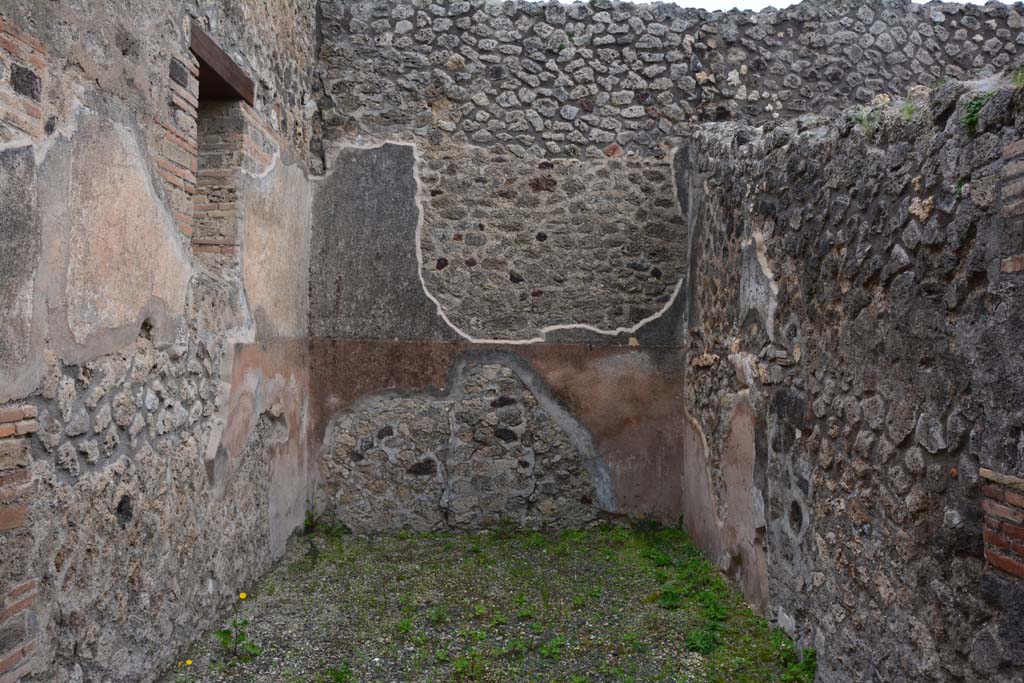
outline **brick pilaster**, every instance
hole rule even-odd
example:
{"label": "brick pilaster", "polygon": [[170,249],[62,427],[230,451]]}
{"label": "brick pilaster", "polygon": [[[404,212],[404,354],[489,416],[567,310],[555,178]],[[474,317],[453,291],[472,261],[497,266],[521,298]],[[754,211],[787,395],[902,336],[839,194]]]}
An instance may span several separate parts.
{"label": "brick pilaster", "polygon": [[157,121],[163,131],[158,150],[157,164],[158,172],[163,179],[172,210],[181,232],[188,236],[192,236],[194,229],[193,205],[198,183],[198,155],[197,142],[198,128],[199,64],[189,52],[170,60],[167,77],[167,115]]}
{"label": "brick pilaster", "polygon": [[0,683],[16,683],[31,672],[36,643],[35,622],[30,616],[38,596],[38,580],[27,575],[25,551],[29,529],[28,504],[34,489],[29,456],[29,443],[32,435],[38,428],[36,407],[32,406],[0,407],[0,535],[5,536],[5,543],[0,548],[0,561],[4,568],[0,578]]}
{"label": "brick pilaster", "polygon": [[44,114],[42,106],[46,77],[47,49],[41,42],[8,21],[0,20],[0,143],[21,136],[26,136],[31,139],[41,139],[45,134]]}

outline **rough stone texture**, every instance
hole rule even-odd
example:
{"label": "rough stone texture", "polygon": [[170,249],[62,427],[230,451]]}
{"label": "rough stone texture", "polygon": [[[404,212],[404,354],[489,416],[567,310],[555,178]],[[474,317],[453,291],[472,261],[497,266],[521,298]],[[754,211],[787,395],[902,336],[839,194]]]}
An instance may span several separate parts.
{"label": "rough stone texture", "polygon": [[328,143],[339,138],[415,137],[429,147],[445,141],[495,147],[530,158],[600,156],[617,147],[636,153],[661,155],[688,136],[693,123],[737,119],[753,122],[831,110],[884,93],[902,94],[908,86],[991,72],[1020,63],[1017,53],[1024,38],[1020,9],[997,4],[984,7],[935,2],[922,7],[906,0],[866,3],[859,0],[810,1],[778,11],[713,13],[666,4],[632,4],[608,0],[571,4],[471,0],[433,4],[424,1],[358,2],[327,0],[321,4],[321,134]]}
{"label": "rough stone texture", "polygon": [[[3,256],[0,290],[0,413],[12,399],[38,412],[39,432],[31,437],[25,527],[0,530],[0,596],[26,590],[33,603],[3,629],[24,628],[26,662],[9,671],[0,667],[0,679],[46,682],[153,680],[200,631],[283,551],[285,539],[302,523],[313,480],[307,455],[305,408],[308,380],[305,340],[310,192],[305,170],[310,126],[315,6],[297,1],[193,3],[144,1],[126,13],[119,3],[81,1],[43,4],[13,0],[4,4],[0,21],[0,236]],[[197,168],[195,65],[188,50],[188,27],[194,16],[258,83],[256,108],[242,107],[247,145],[242,159],[240,269],[219,269],[190,250],[189,238]],[[0,662],[10,663],[8,636],[3,637]],[[36,423],[14,424],[19,436]],[[259,339],[259,347],[236,344]]]}
{"label": "rough stone texture", "polygon": [[634,332],[647,320],[660,315],[682,287],[687,229],[674,196],[672,168],[664,162],[619,159],[534,161],[472,148],[457,148],[449,152],[424,156],[420,172],[424,219],[421,243],[425,286],[438,300],[451,323],[473,339],[541,340],[556,327],[586,327],[608,332]]}
{"label": "rough stone texture", "polygon": [[[716,13],[597,0],[573,5],[483,2],[239,0],[119,3],[6,1],[0,21],[0,276],[0,411],[35,411],[2,429],[31,446],[16,471],[29,481],[0,529],[0,597],[26,590],[36,602],[0,628],[0,646],[38,637],[28,674],[34,683],[152,679],[280,550],[317,494],[313,458],[324,455],[319,503],[363,529],[485,527],[504,515],[537,527],[586,524],[606,514],[684,521],[719,566],[739,580],[752,602],[820,654],[821,680],[1018,680],[1021,675],[1021,582],[985,556],[979,469],[1024,477],[1021,278],[1024,271],[1024,130],[1021,95],[993,75],[1019,65],[1020,7],[827,0],[764,13]],[[210,127],[187,42],[194,17],[257,82],[256,106],[234,104]],[[919,82],[938,86],[895,105],[866,104]],[[474,345],[463,336],[534,344]],[[943,78],[993,76],[966,86]],[[326,174],[311,188],[302,168]],[[837,108],[864,104],[828,121]]]}
{"label": "rough stone texture", "polygon": [[511,369],[536,397],[548,418],[575,435],[575,424],[584,431],[573,438],[577,452],[586,454],[585,460],[599,460],[608,471],[608,494],[603,493],[596,498],[604,510],[628,517],[654,519],[666,524],[676,524],[682,511],[682,492],[679,485],[683,467],[683,372],[681,354],[675,349],[638,349],[614,346],[589,347],[579,344],[545,344],[481,349],[477,344],[440,342],[313,339],[310,346],[310,396],[311,448],[318,450],[328,426],[339,414],[352,415],[345,420],[360,420],[357,405],[362,397],[416,397],[416,410],[420,410],[430,396],[440,397],[445,387],[452,387],[451,371],[464,365],[493,365]]}
{"label": "rough stone texture", "polygon": [[255,429],[235,476],[223,485],[223,496],[212,500],[206,473],[200,466],[199,439],[190,436],[145,444],[105,468],[85,473],[73,489],[61,483],[62,473],[47,462],[35,463],[41,498],[52,502],[52,508],[35,512],[33,563],[43,572],[45,607],[37,613],[42,643],[37,681],[120,680],[151,680],[208,622],[209,616],[236,599],[236,593],[270,567],[267,509],[271,483],[266,445],[287,438],[287,429],[267,415]]}
{"label": "rough stone texture", "polygon": [[[1004,265],[1021,247],[1012,210],[1013,185],[1007,181],[1023,130],[1019,92],[988,82],[971,86],[953,83],[903,102],[852,110],[832,124],[813,117],[762,131],[731,125],[711,126],[697,134],[688,162],[700,192],[693,233],[687,409],[693,417],[699,452],[687,452],[687,460],[706,458],[711,490],[700,506],[732,519],[730,436],[746,419],[737,406],[750,401],[757,429],[748,449],[756,514],[744,533],[765,536],[770,600],[775,618],[818,651],[821,680],[1016,680],[1024,671],[1015,618],[1000,611],[1015,600],[1009,587],[986,604],[979,590],[985,569],[978,490],[980,466],[1019,477],[1024,461],[1017,408],[1024,390],[1024,369],[1013,347],[1024,328],[1021,272]],[[763,570],[756,564],[733,568],[745,578]]]}
{"label": "rough stone texture", "polygon": [[[604,464],[596,459],[584,431],[563,410],[554,416],[545,411],[514,370],[499,364],[460,364],[455,368],[449,391],[443,397],[424,395],[403,397],[369,396],[359,400],[352,410],[336,417],[329,427],[321,463],[320,508],[335,515],[358,533],[409,528],[417,530],[470,529],[492,526],[503,520],[525,527],[580,527],[599,519],[602,511],[614,508]],[[558,423],[570,421],[569,433]]]}
{"label": "rough stone texture", "polygon": [[[170,103],[165,86],[172,58],[182,59],[189,16],[197,17],[217,43],[258,83],[255,108],[271,126],[302,151],[308,146],[315,15],[314,6],[302,0],[270,0],[258,3],[239,0],[144,0],[127,13],[120,4],[88,0],[75,0],[41,11],[35,0],[8,0],[4,6],[4,19],[19,26],[49,49],[52,71],[44,82],[43,100],[63,111],[75,97],[73,89],[63,87],[69,77],[58,73],[64,64],[83,70],[85,78],[96,78],[98,88],[140,109],[163,113]],[[88,33],[90,40],[78,39]]]}

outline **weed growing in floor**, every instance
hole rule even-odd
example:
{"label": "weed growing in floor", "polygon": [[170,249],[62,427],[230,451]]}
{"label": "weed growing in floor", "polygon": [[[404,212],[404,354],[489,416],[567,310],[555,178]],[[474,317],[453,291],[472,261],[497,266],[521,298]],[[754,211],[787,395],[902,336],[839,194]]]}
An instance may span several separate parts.
{"label": "weed growing in floor", "polygon": [[263,650],[249,640],[248,631],[249,623],[248,619],[233,619],[229,628],[216,631],[214,635],[223,652],[246,661],[261,654]]}
{"label": "weed growing in floor", "polygon": [[[682,531],[646,523],[632,529],[614,525],[564,534],[505,529],[493,534],[408,533],[398,536],[329,536],[321,529],[309,535],[323,552],[315,567],[303,558],[306,538],[292,544],[287,562],[268,576],[259,600],[245,614],[254,622],[245,637],[264,645],[265,654],[242,665],[237,658],[212,656],[222,649],[209,640],[195,679],[213,683],[379,683],[400,680],[410,683],[504,683],[509,680],[536,683],[680,683],[812,683],[816,661],[809,650],[801,659],[790,639],[754,613]],[[177,683],[172,672],[161,683]],[[260,613],[273,614],[273,620],[254,617]]]}
{"label": "weed growing in floor", "polygon": [[565,636],[557,635],[542,645],[538,650],[542,657],[549,659],[557,659],[561,656],[562,650],[565,646],[567,642]]}
{"label": "weed growing in floor", "polygon": [[339,667],[326,669],[317,673],[314,679],[315,683],[353,683],[354,679],[354,675],[351,669],[347,663],[342,663]]}
{"label": "weed growing in floor", "polygon": [[807,647],[802,654],[802,658],[798,661],[790,663],[782,676],[781,683],[814,683],[816,675],[816,650]]}
{"label": "weed growing in floor", "polygon": [[686,638],[686,644],[688,649],[692,652],[703,654],[707,654],[713,651],[719,644],[719,636],[716,631],[708,629],[698,629],[689,633]]}

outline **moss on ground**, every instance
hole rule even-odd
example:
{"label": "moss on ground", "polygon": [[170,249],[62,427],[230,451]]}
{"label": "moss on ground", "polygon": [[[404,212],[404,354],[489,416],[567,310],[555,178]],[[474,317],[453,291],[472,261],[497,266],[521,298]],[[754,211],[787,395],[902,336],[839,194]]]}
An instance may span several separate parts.
{"label": "moss on ground", "polygon": [[337,683],[478,681],[540,683],[656,682],[683,683],[812,683],[815,674],[812,651],[800,662],[790,640],[756,616],[680,530],[608,528],[546,533],[506,529],[480,534],[404,534],[386,537],[351,537],[323,527],[294,541],[285,560],[224,621],[247,620],[247,638],[260,652],[243,655],[226,652],[212,635],[195,644],[181,663],[165,676],[165,683]]}

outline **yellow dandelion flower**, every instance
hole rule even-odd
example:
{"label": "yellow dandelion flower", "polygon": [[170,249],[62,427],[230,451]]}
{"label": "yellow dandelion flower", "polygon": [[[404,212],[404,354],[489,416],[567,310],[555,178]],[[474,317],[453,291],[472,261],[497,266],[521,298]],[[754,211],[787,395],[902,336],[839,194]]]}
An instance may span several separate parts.
{"label": "yellow dandelion flower", "polygon": [[187,659],[185,662],[185,666],[192,666],[193,662],[191,659]]}
{"label": "yellow dandelion flower", "polygon": [[243,592],[241,592],[239,593],[239,597],[241,600],[245,600],[247,597],[247,593]]}

